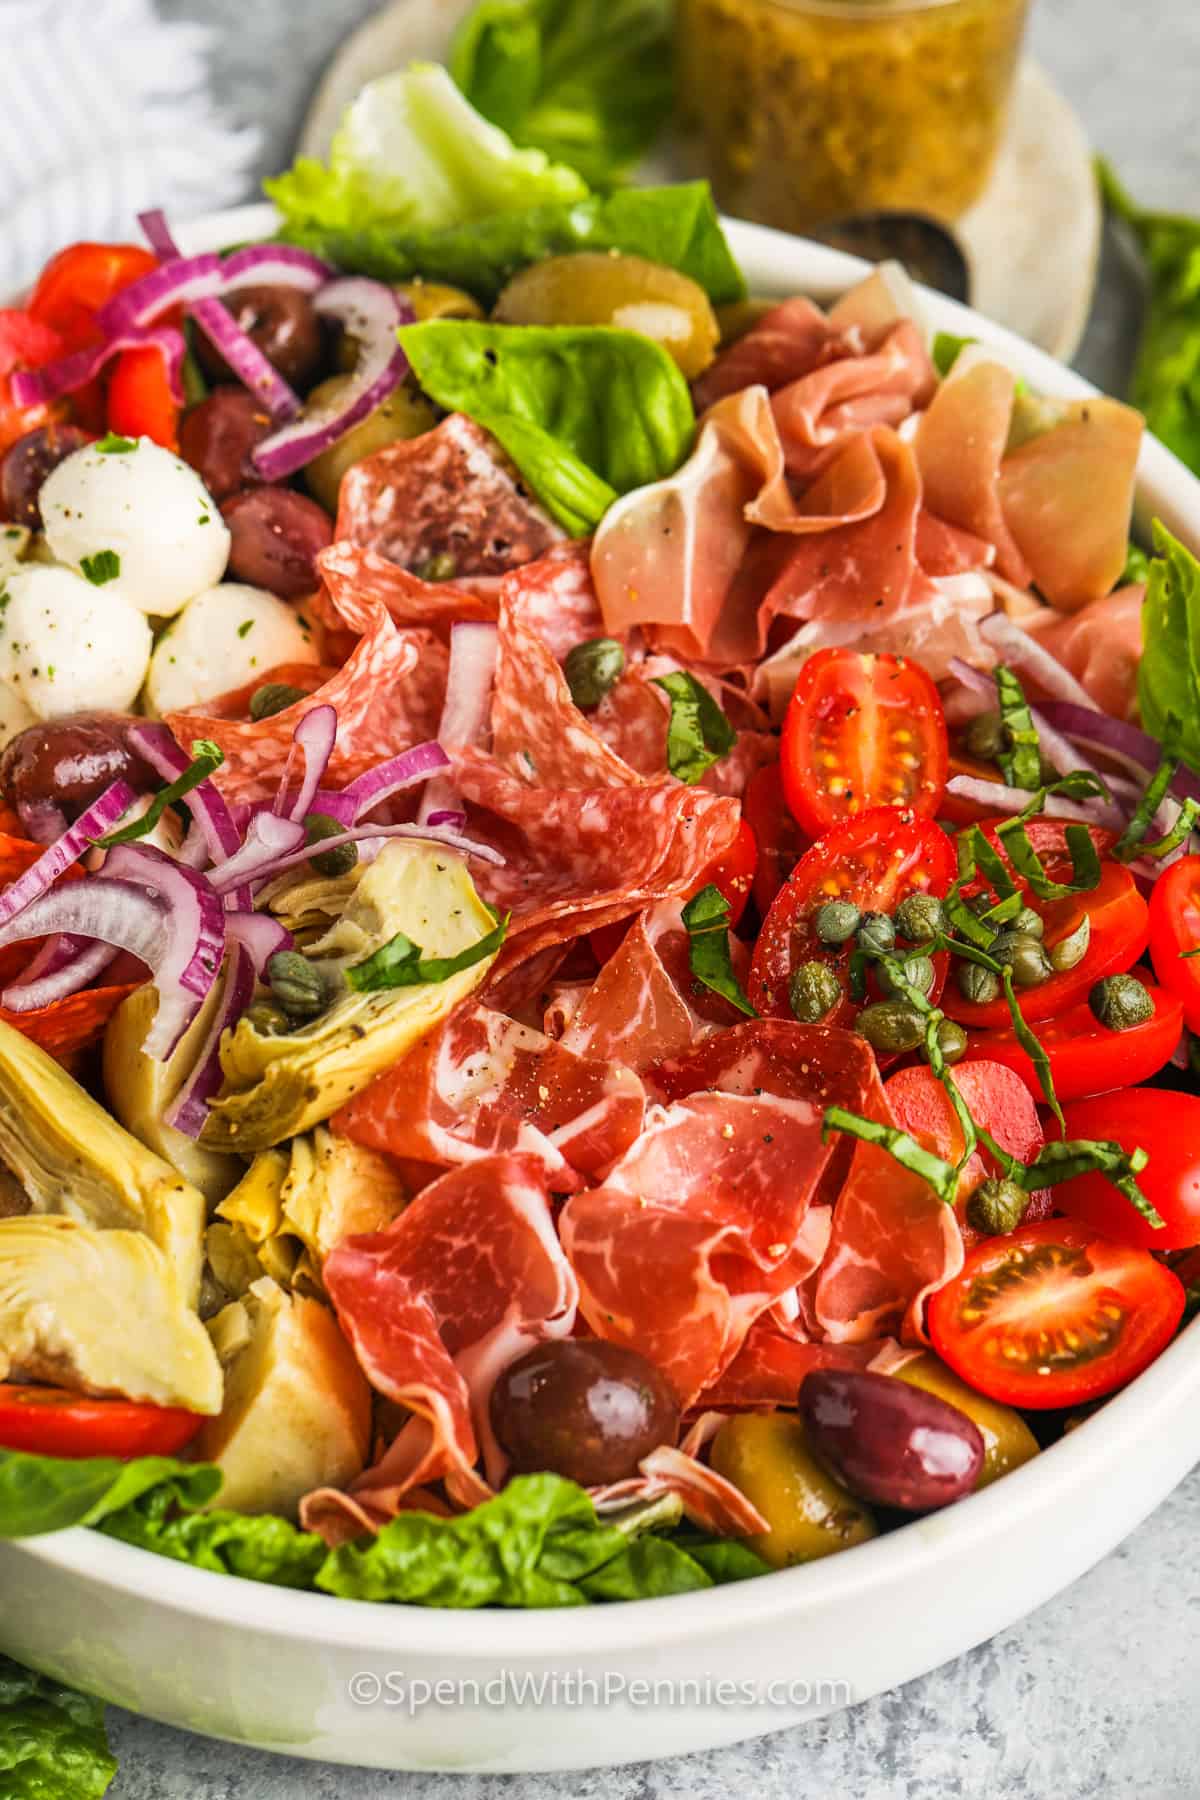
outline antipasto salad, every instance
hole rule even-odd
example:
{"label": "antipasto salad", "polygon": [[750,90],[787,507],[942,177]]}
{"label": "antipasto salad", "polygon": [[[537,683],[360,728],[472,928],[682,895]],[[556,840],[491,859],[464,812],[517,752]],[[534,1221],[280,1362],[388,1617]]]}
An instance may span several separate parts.
{"label": "antipasto salad", "polygon": [[963,1497],[1036,1455],[1165,1349],[1200,1278],[1200,1098],[1187,1090],[1188,1027],[1199,1029],[1200,564],[1160,526],[1146,555],[1128,539],[1142,419],[1114,400],[1046,401],[983,345],[930,335],[900,271],[879,270],[832,306],[748,295],[704,185],[592,192],[572,167],[511,143],[434,67],[415,67],[362,93],[324,166],[304,161],[274,184],[278,239],[189,256],[157,213],[139,245],[70,245],[0,324],[0,1535],[82,1524],[209,1569],[359,1598],[453,1606],[551,1606],[675,1593],[831,1554]]}

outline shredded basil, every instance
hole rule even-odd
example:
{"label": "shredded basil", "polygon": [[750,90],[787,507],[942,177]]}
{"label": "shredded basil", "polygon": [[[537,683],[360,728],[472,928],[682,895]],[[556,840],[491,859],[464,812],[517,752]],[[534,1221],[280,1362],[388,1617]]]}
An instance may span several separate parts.
{"label": "shredded basil", "polygon": [[682,909],[682,921],[688,933],[689,966],[692,974],[704,987],[726,999],[743,1015],[754,1018],[759,1016],[746,996],[733,970],[729,934],[730,905],[715,885],[709,884],[700,890]]}
{"label": "shredded basil", "polygon": [[920,1145],[913,1137],[898,1128],[859,1115],[837,1105],[826,1109],[823,1120],[822,1135],[824,1140],[835,1130],[884,1149],[901,1167],[927,1181],[945,1204],[953,1206],[957,1197],[958,1171],[950,1164]]}
{"label": "shredded basil", "polygon": [[667,742],[667,762],[670,773],[686,785],[695,785],[713,764],[729,752],[736,744],[736,733],[721,709],[700,681],[689,672],[676,671],[653,679],[668,696],[671,706]]}
{"label": "shredded basil", "polygon": [[109,548],[81,558],[80,571],[92,585],[101,586],[120,577],[121,561],[119,554]]}
{"label": "shredded basil", "polygon": [[354,991],[368,993],[421,985],[436,985],[490,957],[498,951],[506,937],[509,920],[507,914],[490,932],[452,957],[425,958],[420,947],[402,932],[397,933],[369,957],[345,970],[346,983]]}
{"label": "shredded basil", "polygon": [[1000,971],[1015,1036],[1033,1064],[1046,1102],[1055,1116],[1061,1131],[1065,1131],[1065,1120],[1055,1090],[1049,1057],[1043,1045],[1024,1018],[1014,991],[1011,968],[1006,965]]}
{"label": "shredded basil", "polygon": [[1068,882],[1055,881],[1048,876],[1041,860],[1031,843],[1022,819],[1011,819],[997,826],[996,833],[1013,867],[1036,897],[1048,902],[1095,890],[1101,880],[1101,861],[1089,828],[1078,821],[1067,824],[1064,829],[1064,839],[1072,864],[1072,880]]}
{"label": "shredded basil", "polygon": [[110,432],[95,443],[93,447],[99,453],[106,454],[125,453],[135,451],[138,447],[137,441],[121,435]]}
{"label": "shredded basil", "polygon": [[1158,839],[1143,843],[1140,848],[1141,855],[1155,859],[1163,857],[1175,849],[1189,837],[1200,814],[1200,803],[1190,797],[1182,805],[1174,823],[1166,834]]}
{"label": "shredded basil", "polygon": [[202,784],[225,760],[221,748],[211,740],[197,740],[192,743],[193,762],[172,782],[158,791],[144,815],[129,824],[95,840],[98,847],[108,849],[145,838],[154,830],[168,807]]}
{"label": "shredded basil", "polygon": [[1044,784],[1037,790],[1017,816],[1023,823],[1043,813],[1049,796],[1058,795],[1074,799],[1098,798],[1111,802],[1111,792],[1106,783],[1093,771],[1077,770]]}
{"label": "shredded basil", "polygon": [[1012,670],[1001,664],[994,671],[1001,715],[1007,733],[1008,747],[996,758],[1009,786],[1032,790],[1038,789],[1041,778],[1041,760],[1039,736],[1020,681]]}

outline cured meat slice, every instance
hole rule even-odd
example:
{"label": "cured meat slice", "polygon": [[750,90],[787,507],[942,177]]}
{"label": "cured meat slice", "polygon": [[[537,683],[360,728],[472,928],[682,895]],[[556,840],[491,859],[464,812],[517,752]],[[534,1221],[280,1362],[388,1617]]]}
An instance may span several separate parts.
{"label": "cured meat slice", "polygon": [[929,507],[944,520],[994,545],[998,573],[1019,585],[1027,584],[1030,569],[1006,520],[997,482],[1010,428],[1016,382],[1011,371],[979,348],[969,347],[961,353],[921,419],[916,433],[916,454]]}
{"label": "cured meat slice", "polygon": [[859,433],[881,426],[896,426],[929,400],[937,383],[920,330],[911,319],[901,319],[889,327],[864,355],[846,355],[827,363],[773,393],[772,406],[790,474],[807,475],[827,462],[830,452]]}
{"label": "cured meat slice", "polygon": [[402,568],[417,572],[433,558],[447,559],[453,575],[497,575],[537,557],[565,534],[530,496],[515,469],[488,433],[463,414],[453,414],[432,430],[416,438],[392,444],[354,465],[342,479],[335,540],[370,549]]}
{"label": "cured meat slice", "polygon": [[507,1151],[536,1157],[556,1191],[565,1192],[580,1185],[580,1177],[601,1175],[639,1136],[645,1108],[645,1091],[634,1071],[612,1061],[585,1057],[486,1006],[469,1006],[459,1010],[392,1069],[387,1071],[333,1117],[334,1130],[357,1142],[402,1158],[443,1165],[474,1161]]}
{"label": "cured meat slice", "polygon": [[1119,719],[1131,718],[1136,708],[1137,672],[1142,650],[1142,610],[1145,592],[1144,584],[1132,584],[1094,601],[1071,615],[1045,608],[1021,620],[1025,629],[1078,680],[1097,708]]}
{"label": "cured meat slice", "polygon": [[380,762],[434,736],[440,715],[448,662],[447,647],[428,631],[398,628],[381,606],[373,607],[368,628],[343,666],[309,696],[265,720],[253,722],[206,708],[168,714],[165,720],[182,744],[200,738],[215,740],[226,758],[212,778],[228,802],[257,802],[273,796],[299,720],[316,705],[333,704],[338,714],[337,740],[324,778],[329,787],[340,788]]}
{"label": "cured meat slice", "polygon": [[477,1504],[492,1491],[474,1469],[481,1449],[497,1480],[501,1461],[486,1418],[491,1390],[501,1372],[538,1342],[570,1335],[576,1316],[577,1285],[554,1232],[545,1173],[535,1158],[496,1156],[453,1170],[425,1189],[387,1231],[345,1240],[323,1264],[323,1281],[364,1373],[376,1391],[413,1413],[380,1463],[359,1477],[347,1495],[324,1489],[306,1498],[302,1511],[305,1524],[333,1538],[377,1525],[396,1514],[410,1490],[442,1480],[460,1504]]}
{"label": "cured meat slice", "polygon": [[771,309],[732,345],[721,353],[692,387],[697,413],[702,413],[724,397],[753,385],[762,385],[770,391],[792,382],[815,368],[836,336],[823,312],[808,298],[794,297]]}
{"label": "cured meat slice", "polygon": [[765,1319],[757,1322],[751,1329],[736,1357],[714,1384],[701,1395],[700,1406],[733,1410],[767,1406],[795,1407],[799,1388],[807,1374],[818,1368],[878,1369],[883,1373],[900,1366],[917,1352],[904,1350],[891,1339],[869,1340],[859,1344],[837,1344],[810,1341],[781,1332]]}
{"label": "cured meat slice", "polygon": [[350,542],[336,542],[318,556],[317,566],[325,588],[314,600],[314,608],[327,624],[340,624],[359,631],[367,628],[372,603],[382,604],[398,624],[424,627],[444,634],[453,623],[464,620],[494,621],[498,611],[499,577],[477,577],[461,583],[427,581],[373,550]]}

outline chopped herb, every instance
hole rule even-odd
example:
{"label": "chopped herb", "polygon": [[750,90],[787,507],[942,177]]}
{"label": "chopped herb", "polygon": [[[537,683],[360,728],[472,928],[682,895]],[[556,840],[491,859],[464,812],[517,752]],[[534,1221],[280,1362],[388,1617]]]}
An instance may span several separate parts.
{"label": "chopped herb", "polygon": [[670,772],[686,785],[695,785],[713,764],[729,752],[736,742],[736,733],[723,712],[700,681],[689,672],[677,671],[655,679],[655,683],[668,695],[671,705],[667,742],[667,761]]}
{"label": "chopped herb", "polygon": [[119,555],[111,549],[106,549],[82,558],[80,564],[81,572],[92,585],[101,586],[119,577],[121,570],[121,560]]}
{"label": "chopped herb", "polygon": [[1024,1018],[1014,991],[1011,967],[1005,966],[1000,971],[1015,1036],[1033,1064],[1046,1102],[1054,1114],[1061,1131],[1065,1131],[1065,1120],[1056,1094],[1049,1057],[1042,1043]]}
{"label": "chopped herb", "polygon": [[240,623],[237,629],[237,635],[240,639],[244,639],[252,629],[254,624],[254,619],[246,619]]}
{"label": "chopped herb", "polygon": [[[1023,818],[1007,820],[996,827],[996,833],[1012,865],[1035,896],[1047,902],[1094,890],[1101,880],[1101,861],[1089,829],[1085,824],[1074,822],[1065,825],[1064,838],[1072,863],[1072,880],[1068,882],[1055,881],[1048,876],[1040,858],[1030,842]],[[976,828],[980,840],[987,842]]]}
{"label": "chopped herb", "polygon": [[94,444],[93,449],[102,454],[114,454],[132,452],[138,448],[137,441],[120,435],[109,432]]}
{"label": "chopped herb", "polygon": [[1006,746],[997,759],[1007,784],[1028,790],[1037,790],[1041,777],[1041,761],[1039,737],[1023,689],[1017,676],[1007,666],[999,665],[994,672],[1001,715],[1005,729]]}
{"label": "chopped herb", "polygon": [[401,931],[362,962],[345,970],[346,983],[355,991],[368,993],[427,984],[438,984],[494,955],[505,941],[509,922],[507,915],[485,936],[452,957],[424,959],[422,949]]}
{"label": "chopped herb", "polygon": [[950,1164],[924,1148],[906,1132],[849,1111],[839,1106],[826,1108],[821,1134],[825,1140],[832,1131],[839,1131],[882,1148],[901,1166],[925,1180],[946,1204],[953,1206],[957,1197],[958,1177],[956,1169]]}
{"label": "chopped herb", "polygon": [[224,755],[218,745],[210,740],[198,740],[192,743],[193,762],[174,781],[157,792],[145,814],[131,823],[95,840],[97,846],[106,849],[141,839],[153,831],[168,807],[199,786],[224,762]]}
{"label": "chopped herb", "polygon": [[727,1000],[741,1013],[752,1018],[759,1016],[742,989],[732,967],[729,932],[730,905],[716,886],[709,884],[703,888],[684,906],[681,916],[688,933],[689,966],[692,974],[699,983]]}

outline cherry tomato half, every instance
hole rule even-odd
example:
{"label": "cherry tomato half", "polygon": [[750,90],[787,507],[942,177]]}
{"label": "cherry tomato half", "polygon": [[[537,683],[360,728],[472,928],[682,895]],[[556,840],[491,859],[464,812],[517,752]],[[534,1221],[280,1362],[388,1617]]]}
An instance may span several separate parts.
{"label": "cherry tomato half", "polygon": [[943,897],[956,877],[956,857],[950,841],[933,822],[886,806],[863,813],[827,833],[803,855],[766,917],[755,949],[747,995],[760,1014],[790,1018],[788,986],[792,968],[807,960],[824,960],[838,973],[846,997],[825,1022],[842,1024],[853,1018],[854,1008],[848,993],[848,967],[853,944],[832,950],[816,937],[814,915],[826,901],[845,896],[863,909],[891,913],[908,894],[922,891]]}
{"label": "cherry tomato half", "polygon": [[1165,1223],[1160,1229],[1151,1225],[1099,1174],[1082,1175],[1055,1188],[1056,1203],[1063,1212],[1115,1242],[1155,1250],[1184,1249],[1200,1243],[1200,1097],[1175,1091],[1132,1087],[1127,1090],[1077,1102],[1064,1108],[1067,1136],[1117,1141],[1127,1152],[1141,1147],[1149,1153],[1149,1161],[1136,1180]]}
{"label": "cherry tomato half", "polygon": [[1150,953],[1158,979],[1180,1000],[1187,1025],[1193,1032],[1200,1032],[1200,957],[1188,957],[1186,953],[1200,948],[1200,854],[1182,857],[1159,876],[1152,890],[1149,905],[1149,937]]}
{"label": "cherry tomato half", "polygon": [[96,313],[117,293],[158,266],[158,258],[146,248],[135,245],[80,242],[63,249],[44,267],[28,304],[32,315],[57,330],[72,350],[97,341]]}
{"label": "cherry tomato half", "polygon": [[0,455],[26,434],[62,415],[63,404],[18,407],[12,399],[10,377],[17,369],[38,369],[57,359],[65,347],[59,334],[26,311],[18,309],[0,309]]}
{"label": "cherry tomato half", "polygon": [[1028,1409],[1061,1408],[1100,1398],[1134,1378],[1167,1346],[1181,1319],[1186,1293],[1175,1275],[1146,1251],[1108,1241],[1074,1219],[1055,1218],[983,1241],[969,1253],[960,1274],[930,1298],[927,1317],[930,1336],[939,1355],[969,1384],[993,1399]]}
{"label": "cherry tomato half", "polygon": [[927,671],[910,659],[886,653],[865,653],[847,648],[827,648],[812,655],[803,665],[785,715],[781,748],[781,769],[786,802],[803,830],[812,838],[868,809],[890,805],[931,817],[939,806],[947,779],[948,741],[940,697]]}
{"label": "cherry tomato half", "polygon": [[177,433],[180,409],[172,395],[164,355],[156,348],[125,350],[115,361],[109,381],[107,403],[107,423],[112,432],[131,438],[146,437],[174,452],[178,446]]}
{"label": "cherry tomato half", "polygon": [[[1056,901],[1040,902],[1025,889],[1025,897],[1045,921],[1044,943],[1047,949],[1071,934],[1087,915],[1092,929],[1088,949],[1080,964],[1020,993],[1020,1007],[1026,1021],[1035,1022],[1056,1017],[1084,999],[1095,982],[1113,973],[1127,971],[1143,953],[1147,943],[1148,909],[1126,867],[1107,858],[1102,862],[1100,882],[1096,889]],[[947,1014],[969,1028],[1006,1029],[1012,1021],[1005,998],[982,1004],[967,1002],[951,982],[942,1003]],[[1063,880],[1071,869],[1061,821],[1033,820],[1025,829],[1050,878]],[[1114,841],[1112,834],[1094,830],[1092,836],[1103,857]],[[985,833],[994,841],[993,827],[984,826]]]}
{"label": "cherry tomato half", "polygon": [[753,883],[753,895],[761,920],[765,918],[773,901],[808,845],[785,802],[781,769],[777,761],[760,769],[750,778],[742,798],[743,817],[753,830],[758,845],[758,860]]}
{"label": "cherry tomato half", "polygon": [[[739,923],[748,903],[753,884],[758,857],[755,835],[749,823],[743,818],[730,848],[704,870],[686,897],[690,897],[707,885],[715,885],[730,906],[729,928]],[[604,964],[619,947],[629,927],[629,920],[621,920],[589,933],[589,942],[598,962]]]}
{"label": "cherry tomato half", "polygon": [[19,1385],[0,1385],[0,1446],[10,1450],[70,1458],[106,1456],[128,1459],[146,1455],[172,1455],[184,1447],[199,1431],[203,1418],[187,1410],[115,1399],[92,1398],[57,1388]]}
{"label": "cherry tomato half", "polygon": [[[1118,1032],[1101,1025],[1085,1002],[1078,1002],[1062,1014],[1039,1022],[1035,1033],[1049,1057],[1054,1086],[1060,1101],[1081,1099],[1141,1083],[1160,1071],[1174,1053],[1183,1029],[1183,1016],[1179,1001],[1164,989],[1146,982],[1155,1010],[1146,1023]],[[965,1062],[983,1059],[1007,1066],[1017,1074],[1040,1104],[1043,1097],[1036,1070],[1011,1028],[969,1032]]]}

